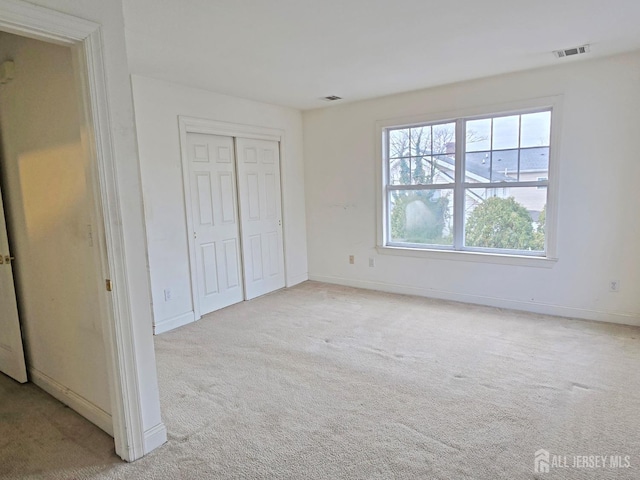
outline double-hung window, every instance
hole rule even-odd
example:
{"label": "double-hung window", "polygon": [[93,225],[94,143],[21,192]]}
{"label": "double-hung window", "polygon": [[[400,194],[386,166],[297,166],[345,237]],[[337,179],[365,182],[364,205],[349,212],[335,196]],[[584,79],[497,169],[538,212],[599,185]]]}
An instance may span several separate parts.
{"label": "double-hung window", "polygon": [[418,249],[466,251],[546,257],[547,253],[547,228],[546,224],[550,172],[552,108],[539,109],[398,126],[383,127],[384,229],[384,246]]}

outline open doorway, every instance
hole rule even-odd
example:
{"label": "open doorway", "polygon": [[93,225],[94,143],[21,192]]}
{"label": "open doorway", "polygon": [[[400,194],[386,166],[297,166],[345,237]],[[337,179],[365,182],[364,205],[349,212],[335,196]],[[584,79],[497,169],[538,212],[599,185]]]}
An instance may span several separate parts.
{"label": "open doorway", "polygon": [[[20,0],[0,3],[0,30],[6,32],[70,47],[82,89],[83,125],[82,134],[83,144],[95,172],[92,176],[100,184],[94,188],[100,204],[98,227],[103,226],[104,232],[94,232],[104,243],[104,252],[101,258],[102,279],[113,288],[108,292],[103,288],[101,298],[105,305],[104,311],[107,315],[102,325],[111,403],[111,413],[116,452],[122,458],[129,461],[136,460],[166,442],[166,429],[160,417],[158,388],[153,347],[146,252],[137,156],[132,148],[135,132],[131,113],[130,86],[126,78],[126,53],[120,40],[124,27],[107,12],[119,9],[115,4],[106,10],[93,3],[85,5],[69,4],[54,10]],[[105,29],[98,23],[84,19],[87,15],[105,23]],[[107,70],[111,81],[107,83]]]}
{"label": "open doorway", "polygon": [[11,253],[3,252],[14,272],[15,288],[29,379],[111,435],[113,427],[103,327],[105,311],[103,276],[101,272],[102,226],[96,203],[96,183],[90,156],[83,145],[82,97],[71,48],[0,31],[0,56],[2,74],[0,90],[0,127],[2,135],[2,157],[0,161],[1,187]]}

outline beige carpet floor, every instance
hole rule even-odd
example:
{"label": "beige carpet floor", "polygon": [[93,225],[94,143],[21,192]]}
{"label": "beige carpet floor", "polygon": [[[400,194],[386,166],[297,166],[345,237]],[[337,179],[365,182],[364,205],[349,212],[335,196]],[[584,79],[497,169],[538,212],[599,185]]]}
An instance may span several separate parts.
{"label": "beige carpet floor", "polygon": [[[7,478],[188,479],[244,478],[323,479],[640,479],[640,329],[531,314],[307,282],[299,286],[216,312],[196,323],[155,338],[163,415],[169,431],[169,443],[134,464],[118,463],[107,437],[34,387],[0,381],[0,476]],[[534,473],[534,454],[541,448],[560,456],[567,468],[551,467],[549,473]],[[592,456],[619,456],[625,468],[572,468],[575,456],[588,467]]]}

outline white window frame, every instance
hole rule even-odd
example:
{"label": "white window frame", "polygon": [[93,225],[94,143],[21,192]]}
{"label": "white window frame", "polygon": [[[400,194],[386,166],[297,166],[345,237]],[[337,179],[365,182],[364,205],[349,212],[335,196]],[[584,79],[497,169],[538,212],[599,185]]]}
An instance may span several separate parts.
{"label": "white window frame", "polygon": [[[446,260],[467,261],[541,267],[552,267],[558,260],[557,243],[557,213],[560,147],[559,142],[559,129],[562,117],[561,96],[553,96],[495,105],[474,107],[462,110],[383,120],[376,122],[377,193],[377,238],[376,247],[379,254]],[[392,244],[388,243],[388,213],[387,191],[389,171],[388,166],[388,152],[387,131],[391,129],[413,127],[428,124],[436,124],[456,122],[456,138],[464,141],[456,143],[456,181],[454,187],[454,232],[462,232],[464,227],[463,203],[465,192],[463,161],[465,149],[464,140],[464,121],[510,115],[531,113],[551,109],[551,128],[545,233],[545,252],[525,252],[518,250],[492,249],[462,246],[462,235],[454,234],[454,247],[446,246],[407,244]],[[509,187],[539,186],[539,182],[508,182]],[[503,188],[505,183],[479,183],[476,188]]]}

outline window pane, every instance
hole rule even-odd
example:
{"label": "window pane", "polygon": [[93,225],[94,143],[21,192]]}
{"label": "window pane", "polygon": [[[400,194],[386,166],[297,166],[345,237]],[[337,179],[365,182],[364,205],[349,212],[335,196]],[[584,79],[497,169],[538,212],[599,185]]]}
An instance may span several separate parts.
{"label": "window pane", "polygon": [[487,150],[491,150],[491,119],[482,119],[478,120],[466,121],[466,152],[474,152]]}
{"label": "window pane", "polygon": [[550,142],[550,132],[551,112],[550,111],[521,115],[521,148],[530,147],[549,146]]}
{"label": "window pane", "polygon": [[455,159],[444,155],[432,157],[428,156],[411,159],[412,177],[412,181],[414,185],[422,185],[437,184],[454,183],[455,179]]}
{"label": "window pane", "polygon": [[519,115],[514,116],[493,118],[493,143],[492,147],[494,150],[501,149],[511,149],[518,148],[519,144]]}
{"label": "window pane", "polygon": [[424,126],[426,127],[411,128],[410,130],[412,155],[415,156],[431,155],[431,126]]}
{"label": "window pane", "polygon": [[491,167],[491,152],[475,152],[465,154],[465,182],[471,183],[488,182],[490,181]]}
{"label": "window pane", "polygon": [[434,166],[432,162],[432,157],[427,157],[416,158],[412,159],[412,184],[431,184],[434,174]]}
{"label": "window pane", "polygon": [[410,146],[409,139],[410,141],[409,129],[399,129],[395,130],[389,130],[389,158],[405,157],[410,156]]}
{"label": "window pane", "polygon": [[500,151],[495,151],[492,153],[491,178],[491,182],[510,182],[518,180],[518,150],[504,150]]}
{"label": "window pane", "polygon": [[549,147],[541,147],[537,148],[532,148],[522,149],[520,152],[520,181],[537,181],[540,177],[548,178],[549,160]]}
{"label": "window pane", "polygon": [[453,202],[453,189],[426,189],[417,191],[389,191],[389,239],[391,243],[407,243],[431,245],[441,245],[452,246],[453,242],[452,232]]}
{"label": "window pane", "polygon": [[455,157],[455,123],[446,123],[448,124],[433,125],[433,154],[448,154]]}
{"label": "window pane", "polygon": [[389,183],[392,185],[411,185],[411,165],[412,159],[408,158],[389,159]]}
{"label": "window pane", "polygon": [[545,238],[546,199],[547,191],[536,187],[509,187],[503,188],[474,188],[466,189],[465,196],[465,246],[528,251],[544,251]]}

